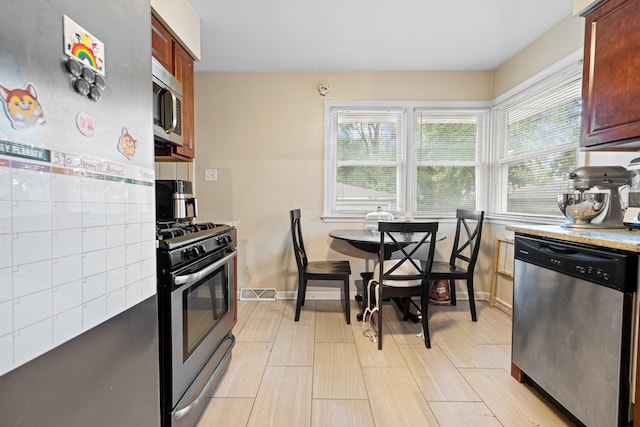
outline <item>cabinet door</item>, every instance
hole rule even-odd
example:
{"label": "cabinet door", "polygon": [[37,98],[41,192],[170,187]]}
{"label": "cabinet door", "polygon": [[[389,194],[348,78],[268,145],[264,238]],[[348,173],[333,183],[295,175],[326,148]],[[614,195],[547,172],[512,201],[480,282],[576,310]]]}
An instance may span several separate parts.
{"label": "cabinet door", "polygon": [[[583,75],[582,102],[582,131],[581,146],[593,148],[601,144],[623,141],[632,142],[640,138],[640,26],[637,22],[640,18],[640,1],[626,0],[611,0],[604,3],[586,16],[585,29],[585,58]],[[629,144],[625,144],[624,148],[636,150],[640,147],[640,141]]]}
{"label": "cabinet door", "polygon": [[194,75],[193,60],[187,51],[176,42],[174,47],[175,53],[174,59],[175,77],[183,84],[183,93],[182,114],[183,146],[176,146],[175,150],[177,154],[190,158],[195,157],[194,136]]}
{"label": "cabinet door", "polygon": [[152,23],[151,27],[152,31],[152,56],[158,60],[169,72],[173,73],[173,41],[170,34],[162,25],[158,20],[152,17]]}

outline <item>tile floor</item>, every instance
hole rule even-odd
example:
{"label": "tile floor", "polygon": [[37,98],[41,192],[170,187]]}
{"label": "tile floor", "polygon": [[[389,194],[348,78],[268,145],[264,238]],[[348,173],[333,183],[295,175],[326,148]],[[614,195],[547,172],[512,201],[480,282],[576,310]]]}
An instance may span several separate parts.
{"label": "tile floor", "polygon": [[431,349],[426,349],[422,340],[415,335],[422,329],[419,324],[401,321],[395,309],[385,309],[383,350],[364,336],[361,323],[356,321],[357,305],[352,302],[352,325],[346,325],[340,301],[307,300],[299,322],[294,322],[295,301],[255,302],[239,302],[238,324],[234,329],[237,341],[229,369],[201,417],[197,427],[230,426],[316,427],[371,426],[452,426],[569,426],[574,425],[527,385],[518,383],[510,377],[511,318],[482,300],[478,302],[478,323],[471,322],[467,301],[459,301],[457,306],[430,306]]}

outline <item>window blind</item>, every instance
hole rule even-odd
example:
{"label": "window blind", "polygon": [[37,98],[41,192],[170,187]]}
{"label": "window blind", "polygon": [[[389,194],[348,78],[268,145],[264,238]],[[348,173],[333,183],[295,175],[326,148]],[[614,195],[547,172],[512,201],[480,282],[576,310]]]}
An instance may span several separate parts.
{"label": "window blind", "polygon": [[580,134],[581,82],[580,77],[574,77],[570,81],[518,97],[512,102],[497,106],[494,111],[497,146],[497,166],[500,172],[496,175],[499,194],[502,196],[495,211],[502,213],[546,215],[556,216],[561,215],[557,207],[557,194],[567,189],[567,174],[576,167],[578,146]]}
{"label": "window blind", "polygon": [[333,109],[331,115],[331,135],[335,145],[333,176],[335,184],[331,210],[335,212],[350,213],[365,213],[373,211],[379,206],[386,211],[397,213],[403,211],[404,183],[402,178],[405,155],[406,122],[404,109],[390,110],[374,110]]}

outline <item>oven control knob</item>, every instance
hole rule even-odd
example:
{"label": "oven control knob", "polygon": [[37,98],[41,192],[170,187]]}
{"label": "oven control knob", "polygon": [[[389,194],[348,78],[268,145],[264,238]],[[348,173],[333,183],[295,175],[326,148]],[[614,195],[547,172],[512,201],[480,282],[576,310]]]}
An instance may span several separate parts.
{"label": "oven control knob", "polygon": [[226,234],[221,236],[218,239],[219,244],[221,244],[226,245],[231,243],[231,236]]}
{"label": "oven control knob", "polygon": [[204,245],[201,244],[195,247],[195,252],[199,255],[203,255],[206,253],[206,249]]}

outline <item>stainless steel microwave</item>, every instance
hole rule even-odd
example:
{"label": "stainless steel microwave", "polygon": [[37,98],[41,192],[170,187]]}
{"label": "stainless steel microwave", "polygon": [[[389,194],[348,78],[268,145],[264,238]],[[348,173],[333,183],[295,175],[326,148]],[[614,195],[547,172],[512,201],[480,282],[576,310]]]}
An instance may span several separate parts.
{"label": "stainless steel microwave", "polygon": [[153,101],[154,131],[154,140],[156,145],[183,145],[182,124],[182,84],[165,68],[154,58],[152,58]]}

